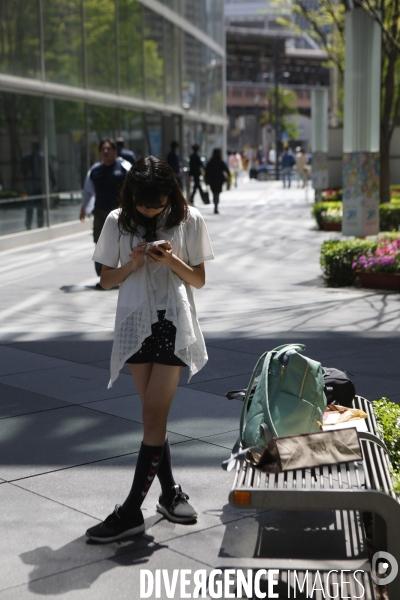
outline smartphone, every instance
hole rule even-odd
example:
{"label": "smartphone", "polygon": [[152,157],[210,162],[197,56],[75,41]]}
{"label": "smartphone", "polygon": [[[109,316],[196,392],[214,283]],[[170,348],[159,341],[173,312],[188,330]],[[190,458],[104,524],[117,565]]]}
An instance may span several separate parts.
{"label": "smartphone", "polygon": [[156,251],[156,247],[162,245],[168,244],[169,243],[165,240],[156,240],[158,241],[151,242],[146,245],[145,253],[146,251],[147,253],[150,249],[152,251]]}

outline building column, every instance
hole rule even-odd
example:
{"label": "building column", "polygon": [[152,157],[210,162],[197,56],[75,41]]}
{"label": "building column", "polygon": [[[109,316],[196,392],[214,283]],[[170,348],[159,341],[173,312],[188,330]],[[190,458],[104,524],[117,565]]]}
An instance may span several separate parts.
{"label": "building column", "polygon": [[312,90],[311,101],[312,99],[311,114],[311,144],[313,156],[312,165],[312,185],[315,190],[315,197],[316,201],[320,200],[322,190],[328,188],[328,120],[329,116],[328,111],[328,89],[319,89],[317,90]]}
{"label": "building column", "polygon": [[343,164],[342,168],[343,188],[343,218],[342,231],[344,235],[366,236],[379,233],[379,179],[380,155],[379,150],[381,74],[381,31],[379,25],[361,7],[346,13],[345,32],[344,118],[343,135]]}

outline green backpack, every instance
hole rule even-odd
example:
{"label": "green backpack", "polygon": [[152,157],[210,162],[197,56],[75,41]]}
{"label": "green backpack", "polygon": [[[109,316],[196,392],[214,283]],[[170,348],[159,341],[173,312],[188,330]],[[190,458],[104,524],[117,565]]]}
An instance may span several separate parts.
{"label": "green backpack", "polygon": [[[258,361],[256,365],[246,391],[240,424],[240,440],[243,447],[258,446],[263,446],[273,437],[279,437],[321,431],[316,420],[322,421],[322,416],[327,403],[324,391],[324,371],[320,363],[301,355],[297,352],[305,350],[305,346],[301,344],[285,344],[263,354]],[[254,389],[254,383],[262,362],[262,370]]]}

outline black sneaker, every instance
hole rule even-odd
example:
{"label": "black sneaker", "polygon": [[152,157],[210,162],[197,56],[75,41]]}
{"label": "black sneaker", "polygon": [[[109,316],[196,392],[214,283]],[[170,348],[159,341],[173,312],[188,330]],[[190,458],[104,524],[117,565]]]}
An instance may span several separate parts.
{"label": "black sneaker", "polygon": [[142,512],[140,511],[135,519],[131,520],[126,518],[120,514],[120,506],[116,505],[114,512],[107,517],[103,522],[90,528],[86,532],[86,536],[93,541],[104,543],[112,542],[117,540],[144,532],[145,528]]}
{"label": "black sneaker", "polygon": [[183,493],[180,485],[174,485],[169,493],[160,495],[158,504],[157,505],[157,511],[164,515],[170,521],[178,523],[194,522],[197,518],[197,514],[193,507],[188,502],[189,498],[187,494]]}

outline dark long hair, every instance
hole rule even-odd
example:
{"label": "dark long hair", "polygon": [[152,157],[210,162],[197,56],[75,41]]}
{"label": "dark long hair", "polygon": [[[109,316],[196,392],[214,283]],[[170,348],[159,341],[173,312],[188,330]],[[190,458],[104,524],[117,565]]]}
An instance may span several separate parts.
{"label": "dark long hair", "polygon": [[168,229],[178,225],[186,220],[188,216],[188,204],[180,189],[173,172],[167,162],[160,158],[153,156],[148,156],[135,162],[128,173],[121,190],[121,211],[118,219],[119,233],[127,233],[136,234],[140,225],[146,226],[149,220],[138,212],[136,206],[143,206],[147,208],[160,208],[162,204],[162,197],[168,196],[167,206],[160,216],[166,214],[166,219],[163,228]]}

